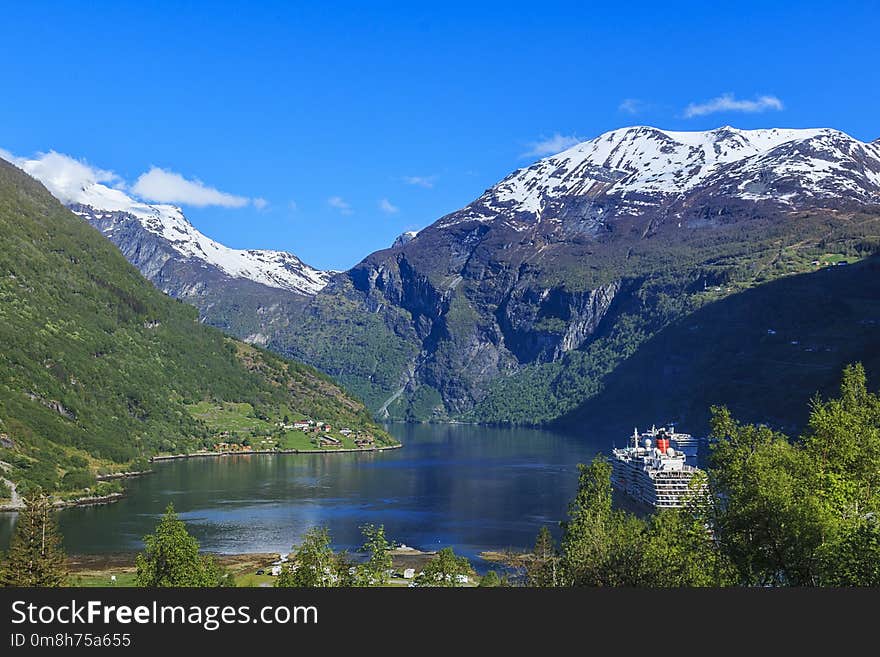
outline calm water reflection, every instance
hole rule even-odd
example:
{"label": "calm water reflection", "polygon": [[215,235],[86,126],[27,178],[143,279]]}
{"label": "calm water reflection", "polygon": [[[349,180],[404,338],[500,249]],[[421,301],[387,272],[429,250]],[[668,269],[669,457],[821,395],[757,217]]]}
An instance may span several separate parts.
{"label": "calm water reflection", "polygon": [[[470,557],[484,549],[530,545],[542,524],[554,526],[563,517],[576,486],[578,464],[611,447],[609,441],[536,430],[434,425],[393,425],[389,428],[405,445],[404,449],[383,453],[323,455],[246,456],[158,463],[156,474],[128,481],[126,498],[113,505],[67,509],[59,516],[67,550],[72,554],[140,550],[142,536],[152,530],[166,505],[171,501],[206,550],[223,553],[286,551],[310,526],[327,525],[337,547],[354,548],[361,542],[358,527],[365,523],[384,524],[390,538],[424,550],[451,544]],[[11,525],[10,514],[0,514],[0,545],[7,544]]]}

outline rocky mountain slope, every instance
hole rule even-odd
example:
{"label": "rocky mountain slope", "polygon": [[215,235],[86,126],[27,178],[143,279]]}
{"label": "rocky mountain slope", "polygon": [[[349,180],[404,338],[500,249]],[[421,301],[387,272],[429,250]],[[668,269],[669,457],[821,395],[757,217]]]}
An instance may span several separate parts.
{"label": "rocky mountain slope", "polygon": [[[86,219],[124,250],[139,259],[139,268],[150,278],[158,276],[169,260],[189,260],[204,270],[212,271],[228,279],[244,279],[262,285],[308,296],[316,293],[325,286],[331,274],[310,267],[293,255],[284,251],[231,249],[207,237],[196,229],[185,217],[181,209],[174,206],[137,203],[120,192],[106,188],[122,197],[122,203],[107,202],[105,195],[94,194],[94,189],[83,190],[82,201],[67,204],[73,211]],[[92,187],[104,187],[98,183]]]}
{"label": "rocky mountain slope", "polygon": [[880,201],[880,143],[863,143],[836,130],[739,130],[728,127],[694,134],[635,127],[612,131],[513,173],[463,209],[443,217],[407,241],[370,255],[350,271],[333,279],[286,329],[269,338],[270,347],[300,357],[347,383],[383,415],[414,418],[462,418],[486,421],[550,421],[565,414],[601,389],[603,379],[659,329],[708,302],[777,276],[802,271],[827,251],[856,259],[874,250]]}
{"label": "rocky mountain slope", "polygon": [[784,276],[707,304],[658,331],[631,356],[603,379],[602,389],[560,419],[560,423],[587,432],[594,425],[623,436],[632,431],[632,427],[672,421],[696,434],[708,433],[709,407],[723,404],[744,421],[767,424],[794,432],[804,427],[810,409],[802,403],[818,393],[827,399],[836,395],[843,363],[863,362],[873,390],[880,384],[880,255],[845,266],[830,266],[791,276]]}
{"label": "rocky mountain slope", "polygon": [[784,275],[814,271],[827,258],[857,260],[877,250],[880,206],[880,140],[866,144],[834,129],[739,130],[728,126],[707,132],[673,132],[643,126],[614,130],[512,173],[468,205],[421,230],[404,233],[387,249],[371,254],[348,273],[318,272],[286,253],[233,251],[201,235],[174,206],[149,206],[98,183],[72,191],[63,186],[65,202],[104,233],[161,290],[198,307],[202,321],[255,344],[310,363],[348,386],[382,417],[414,419],[459,419],[488,422],[546,423],[570,416],[603,390],[610,375],[654,335],[702,307]]}
{"label": "rocky mountain slope", "polygon": [[125,257],[162,291],[198,307],[203,321],[256,344],[265,344],[272,333],[287,326],[289,316],[294,315],[316,293],[324,287],[334,272],[321,271],[307,265],[294,255],[283,251],[232,249],[204,235],[188,221],[179,207],[141,202],[124,191],[82,176],[78,177],[66,167],[46,166],[44,160],[51,155],[31,160],[16,158],[15,163],[40,181],[63,203],[98,229],[120,249]]}
{"label": "rocky mountain slope", "polygon": [[360,404],[320,372],[225,336],[219,331],[201,325],[194,308],[168,298],[142,277],[100,233],[61,205],[39,182],[0,159],[0,438],[0,459],[8,468],[3,476],[16,482],[21,490],[38,485],[49,491],[82,488],[98,467],[112,467],[159,451],[178,452],[212,445],[218,439],[202,416],[213,411],[250,413],[246,419],[271,428],[284,417],[308,416],[371,433],[379,440],[389,439]]}

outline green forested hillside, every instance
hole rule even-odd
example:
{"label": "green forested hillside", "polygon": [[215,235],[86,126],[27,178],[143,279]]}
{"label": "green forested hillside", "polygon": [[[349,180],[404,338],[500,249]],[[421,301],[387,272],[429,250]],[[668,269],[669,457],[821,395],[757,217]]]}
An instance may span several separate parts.
{"label": "green forested hillside", "polygon": [[[696,410],[703,428],[708,421],[703,395],[716,387],[726,393],[713,401],[723,400],[753,420],[746,408],[755,400],[760,408],[763,394],[750,387],[726,387],[722,369],[741,366],[758,386],[773,387],[774,369],[767,366],[768,354],[755,348],[767,342],[802,340],[802,347],[774,353],[782,368],[796,371],[797,395],[806,397],[833,384],[833,376],[854,359],[871,364],[870,347],[877,344],[877,325],[868,322],[874,317],[872,292],[880,282],[876,270],[863,264],[879,248],[880,216],[876,213],[826,213],[789,217],[773,222],[753,220],[747,228],[736,226],[703,235],[700,241],[654,243],[642,258],[606,259],[602,266],[606,276],[619,276],[623,282],[617,297],[590,342],[553,362],[528,365],[509,377],[496,380],[468,418],[484,422],[538,424],[559,421],[578,424],[592,417],[632,424],[635,413],[652,414],[646,419],[659,422],[675,418],[693,420]],[[784,405],[774,419],[789,423],[802,414],[800,407]],[[809,339],[814,326],[818,332],[834,327],[827,338]],[[821,344],[822,367],[813,365],[821,352],[805,350]],[[778,328],[778,337],[767,336],[767,329]],[[849,262],[849,269],[832,265],[843,260]]]}
{"label": "green forested hillside", "polygon": [[107,239],[59,204],[40,184],[0,159],[0,438],[0,460],[7,471],[4,476],[27,487],[36,483],[50,490],[89,480],[87,476],[68,476],[161,451],[181,451],[212,443],[215,435],[189,411],[197,401],[250,403],[257,415],[271,421],[290,413],[364,429],[384,440],[390,440],[372,421],[361,403],[348,396],[322,373],[233,340],[198,322],[196,309],[162,295],[133,268]]}
{"label": "green forested hillside", "polygon": [[[502,226],[490,230],[480,222],[442,220],[401,249],[376,252],[345,274],[334,278],[299,315],[269,341],[267,347],[314,365],[351,387],[378,414],[408,420],[461,420],[484,423],[547,424],[561,420],[601,393],[616,369],[636,355],[652,337],[704,307],[755,290],[775,280],[820,271],[844,259],[852,266],[880,249],[880,214],[874,206],[850,210],[812,209],[794,213],[756,207],[743,215],[732,214],[716,224],[686,228],[670,221],[646,233],[638,224],[619,222],[598,237],[521,235]],[[687,379],[673,378],[664,382],[670,398],[692,390]],[[701,336],[679,334],[684,352]],[[832,369],[839,371],[847,362],[836,353]],[[852,353],[851,359],[867,360],[863,353]]]}
{"label": "green forested hillside", "polygon": [[701,433],[709,428],[709,407],[725,403],[738,417],[795,432],[803,429],[810,409],[802,402],[818,393],[828,397],[836,389],[841,369],[847,363],[861,361],[874,388],[880,375],[880,256],[873,256],[849,265],[828,267],[809,273],[783,277],[709,303],[660,330],[597,385],[595,394],[560,419],[562,424],[584,428],[594,423],[626,433],[635,425],[679,421],[683,430]]}

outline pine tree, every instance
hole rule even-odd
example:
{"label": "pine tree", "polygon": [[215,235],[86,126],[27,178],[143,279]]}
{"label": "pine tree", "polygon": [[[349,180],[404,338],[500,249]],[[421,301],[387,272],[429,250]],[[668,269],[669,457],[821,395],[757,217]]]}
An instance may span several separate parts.
{"label": "pine tree", "polygon": [[531,560],[527,563],[526,570],[528,585],[534,587],[554,587],[560,584],[560,577],[559,568],[560,558],[553,538],[548,528],[544,525],[539,532],[532,554]]}
{"label": "pine tree", "polygon": [[19,514],[18,519],[5,564],[0,571],[0,585],[7,586],[36,587],[59,587],[64,585],[67,578],[66,557],[61,545],[61,541],[54,515],[54,509],[50,499],[44,495],[38,494],[24,498],[25,506]]}

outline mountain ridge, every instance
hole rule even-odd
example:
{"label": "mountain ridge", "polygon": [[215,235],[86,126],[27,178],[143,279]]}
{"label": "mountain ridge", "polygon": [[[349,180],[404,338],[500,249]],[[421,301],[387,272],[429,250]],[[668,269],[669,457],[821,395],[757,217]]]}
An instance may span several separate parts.
{"label": "mountain ridge", "polygon": [[[768,266],[803,267],[801,255],[818,256],[830,225],[832,237],[825,245],[857,257],[862,243],[875,235],[875,226],[848,219],[848,212],[880,212],[880,150],[832,129],[741,131],[729,128],[687,134],[638,127],[615,130],[515,171],[465,207],[438,219],[408,242],[371,254],[355,267],[332,280],[271,346],[329,371],[393,418],[497,420],[498,414],[480,415],[479,406],[492,395],[492,384],[527,368],[561,361],[568,354],[603,348],[601,336],[612,340],[624,359],[647,336],[700,302],[695,287],[728,281],[749,286]],[[374,354],[369,358],[342,358],[329,352],[325,344],[343,342]],[[593,362],[586,377],[596,383],[618,359],[607,354]],[[378,365],[380,353],[391,365]],[[296,334],[311,336],[308,344]]]}
{"label": "mountain ridge", "polygon": [[[296,418],[304,416],[371,433],[379,443],[390,439],[365,410],[363,404],[338,387],[326,374],[241,342],[200,324],[196,310],[161,293],[137,271],[103,235],[58,202],[42,184],[5,160],[0,160],[0,345],[0,459],[6,477],[16,482],[20,491],[38,486],[47,491],[68,494],[91,483],[98,468],[113,469],[159,452],[178,453],[212,447],[215,442],[237,440],[291,440],[277,425],[286,415]],[[224,413],[247,427],[239,436],[225,437],[209,419]]]}
{"label": "mountain ridge", "polygon": [[324,286],[334,272],[322,271],[309,266],[293,254],[285,251],[260,249],[232,249],[204,235],[189,222],[178,205],[148,203],[135,199],[122,189],[113,188],[69,169],[78,165],[45,166],[45,161],[51,158],[64,160],[64,156],[50,153],[36,159],[14,158],[13,163],[42,182],[56,198],[111,237],[118,228],[133,221],[138,223],[145,231],[166,241],[175,257],[184,260],[194,260],[202,267],[207,266],[232,279],[246,279],[265,286],[307,296],[314,294]]}
{"label": "mountain ridge", "polygon": [[[193,259],[167,261],[169,245],[132,218],[122,221],[95,216],[91,218],[161,290],[197,306],[203,321],[253,343],[313,365],[344,383],[384,417],[399,419],[465,419],[469,421],[549,422],[597,392],[604,378],[655,333],[713,298],[708,288],[729,295],[778,276],[806,271],[810,262],[829,254],[857,259],[874,252],[878,232],[872,218],[880,212],[880,140],[866,144],[832,128],[739,130],[728,125],[709,131],[682,132],[637,125],[610,131],[512,172],[467,205],[418,231],[405,232],[391,247],[371,253],[350,270],[330,276],[319,292],[300,294],[206,271]],[[530,410],[514,398],[529,399]]]}

